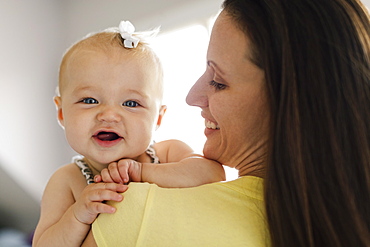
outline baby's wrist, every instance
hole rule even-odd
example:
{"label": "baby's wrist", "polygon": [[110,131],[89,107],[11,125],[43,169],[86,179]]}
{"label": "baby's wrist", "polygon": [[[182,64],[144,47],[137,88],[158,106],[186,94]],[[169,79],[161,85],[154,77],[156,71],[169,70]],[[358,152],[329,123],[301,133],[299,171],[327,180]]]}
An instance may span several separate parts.
{"label": "baby's wrist", "polygon": [[139,163],[141,164],[140,167],[140,182],[149,182],[148,179],[148,169],[151,169],[147,166],[149,165],[153,165],[154,164],[143,163]]}
{"label": "baby's wrist", "polygon": [[72,210],[72,215],[75,221],[79,223],[80,224],[88,226],[90,226],[90,224],[84,222],[79,219],[76,214],[75,209]]}

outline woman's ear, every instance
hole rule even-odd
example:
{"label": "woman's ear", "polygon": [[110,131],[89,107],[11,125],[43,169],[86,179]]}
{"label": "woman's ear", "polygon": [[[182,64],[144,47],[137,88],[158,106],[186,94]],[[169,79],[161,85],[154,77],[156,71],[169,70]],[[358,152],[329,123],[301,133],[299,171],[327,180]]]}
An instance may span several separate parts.
{"label": "woman's ear", "polygon": [[167,106],[165,105],[161,105],[159,112],[159,113],[156,126],[156,130],[160,127],[162,120],[163,117],[167,109]]}
{"label": "woman's ear", "polygon": [[55,96],[54,98],[54,102],[56,106],[57,110],[57,117],[58,121],[62,128],[64,128],[64,118],[62,108],[62,100],[60,96]]}

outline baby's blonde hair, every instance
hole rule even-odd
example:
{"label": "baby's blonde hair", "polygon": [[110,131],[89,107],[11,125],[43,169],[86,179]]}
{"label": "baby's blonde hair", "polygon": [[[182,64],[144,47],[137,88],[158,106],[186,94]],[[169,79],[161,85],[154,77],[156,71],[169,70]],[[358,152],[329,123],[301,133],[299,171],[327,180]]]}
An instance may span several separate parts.
{"label": "baby's blonde hair", "polygon": [[62,93],[63,87],[64,76],[69,59],[78,51],[83,50],[101,51],[106,53],[116,51],[117,47],[123,52],[138,59],[142,59],[153,63],[154,68],[157,72],[157,78],[153,78],[153,81],[158,83],[158,88],[162,98],[163,92],[163,69],[160,60],[148,43],[141,38],[136,48],[128,48],[124,47],[123,40],[119,32],[102,31],[104,32],[101,32],[87,35],[86,37],[74,44],[67,50],[63,57],[60,65],[59,74],[59,80],[58,84],[57,93],[59,96]]}

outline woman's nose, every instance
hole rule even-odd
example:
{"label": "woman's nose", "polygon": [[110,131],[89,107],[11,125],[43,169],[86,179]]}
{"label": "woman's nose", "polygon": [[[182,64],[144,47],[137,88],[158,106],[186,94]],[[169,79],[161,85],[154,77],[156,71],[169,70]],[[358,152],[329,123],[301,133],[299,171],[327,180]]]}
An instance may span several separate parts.
{"label": "woman's nose", "polygon": [[208,106],[207,86],[207,82],[206,84],[205,81],[204,75],[200,77],[192,87],[189,92],[186,98],[186,103],[191,106],[197,106],[202,108]]}
{"label": "woman's nose", "polygon": [[121,114],[120,116],[119,111],[116,107],[112,106],[106,106],[101,109],[97,116],[98,121],[109,122],[120,122],[121,120]]}

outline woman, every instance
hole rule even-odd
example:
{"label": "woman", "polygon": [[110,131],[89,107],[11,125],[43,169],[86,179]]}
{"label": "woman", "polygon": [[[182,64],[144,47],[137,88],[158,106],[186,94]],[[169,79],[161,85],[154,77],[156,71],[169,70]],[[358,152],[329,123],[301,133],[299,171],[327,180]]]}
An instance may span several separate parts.
{"label": "woman", "polygon": [[[131,184],[123,203],[116,204],[117,211],[114,216],[99,217],[93,225],[95,238],[100,243],[109,245],[110,239],[116,239],[116,244],[133,246],[171,246],[165,239],[170,238],[174,246],[370,246],[370,215],[369,211],[370,193],[370,28],[368,12],[360,2],[355,0],[225,0],[223,10],[217,19],[213,28],[207,55],[207,69],[191,90],[187,98],[188,104],[200,107],[206,122],[204,156],[237,169],[241,178],[230,182],[207,185],[189,189],[165,189],[147,184]],[[262,180],[264,184],[264,203],[258,199]],[[203,216],[202,212],[213,216],[219,214],[221,220],[215,221],[213,217]],[[134,239],[131,245],[125,239]],[[150,222],[155,215],[156,222]],[[170,198],[175,198],[173,206]],[[115,225],[106,230],[109,224]]]}

